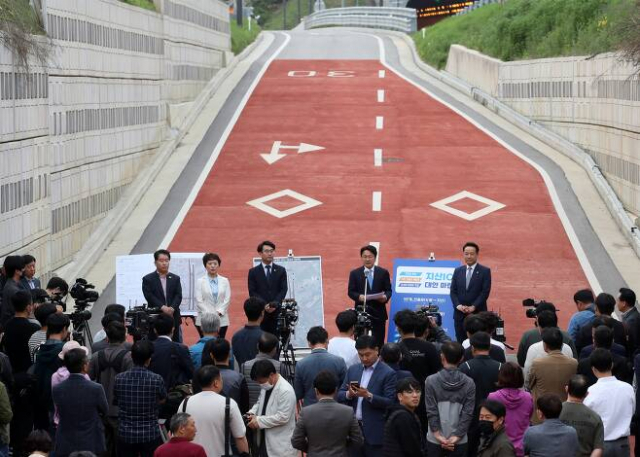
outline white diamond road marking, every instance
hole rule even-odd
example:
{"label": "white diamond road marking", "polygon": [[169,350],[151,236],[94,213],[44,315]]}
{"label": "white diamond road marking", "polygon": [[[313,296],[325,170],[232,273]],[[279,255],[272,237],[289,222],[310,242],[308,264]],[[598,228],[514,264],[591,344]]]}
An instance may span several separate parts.
{"label": "white diamond road marking", "polygon": [[[468,221],[473,221],[505,207],[506,205],[467,191],[463,191],[454,195],[430,204],[431,206]],[[486,207],[471,213],[459,210],[447,205],[460,200],[468,198],[487,205]]]}
{"label": "white diamond road marking", "polygon": [[[322,202],[289,189],[284,189],[284,190],[249,201],[247,204],[267,213],[268,214],[277,218],[284,218],[289,216],[322,204]],[[282,197],[289,197],[301,201],[301,204],[283,211],[277,209],[266,204],[268,202]]]}

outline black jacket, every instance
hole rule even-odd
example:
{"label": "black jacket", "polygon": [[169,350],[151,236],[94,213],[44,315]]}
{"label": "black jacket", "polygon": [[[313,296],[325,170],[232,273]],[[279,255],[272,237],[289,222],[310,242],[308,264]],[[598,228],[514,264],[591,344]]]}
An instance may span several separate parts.
{"label": "black jacket", "polygon": [[264,269],[262,262],[258,265],[248,271],[248,286],[249,296],[261,298],[267,304],[271,303],[276,305],[276,311],[271,313],[264,313],[264,317],[261,326],[262,330],[275,334],[276,332],[276,325],[281,303],[286,297],[288,290],[287,272],[285,268],[272,262],[271,272],[268,281]]}
{"label": "black jacket", "polygon": [[514,448],[506,433],[506,429],[503,427],[497,431],[486,440],[482,441],[478,451],[478,457],[514,457],[516,456]]}
{"label": "black jacket", "polygon": [[[371,288],[367,287],[367,294],[375,294],[383,292],[387,299],[387,303],[390,299],[392,294],[392,289],[389,271],[376,265],[373,271],[373,285]],[[348,295],[354,302],[356,306],[360,304],[359,300],[359,296],[364,294],[365,284],[366,279],[364,273],[364,267],[360,267],[350,272],[348,286]],[[386,302],[382,303],[376,300],[372,301],[368,300],[366,304],[367,311],[373,319],[387,321],[388,317],[386,306]]]}
{"label": "black jacket", "polygon": [[399,404],[394,404],[388,408],[385,417],[386,421],[384,429],[383,448],[383,457],[419,457],[424,455],[425,445],[424,439],[425,435],[422,431],[419,419],[415,414],[405,407]]}
{"label": "black jacket", "polygon": [[178,385],[189,383],[193,375],[193,363],[188,348],[183,344],[168,340],[167,338],[159,337],[154,342],[154,350],[149,367],[149,370],[162,376],[166,389],[170,389]]}
{"label": "black jacket", "polygon": [[[593,343],[592,330],[592,325],[586,325],[580,328],[575,344],[578,354],[580,354],[583,349]],[[609,318],[612,326],[612,329],[614,342],[622,346],[627,350],[627,336],[624,324],[616,319]]]}
{"label": "black jacket", "polygon": [[474,269],[468,290],[466,287],[466,274],[467,266],[465,265],[459,267],[454,270],[450,291],[450,297],[452,301],[454,312],[454,319],[459,320],[463,320],[466,315],[456,309],[457,306],[461,304],[467,306],[475,306],[475,313],[487,310],[487,301],[489,297],[491,289],[491,271],[489,268],[477,263]]}
{"label": "black jacket", "polygon": [[167,274],[166,289],[166,298],[163,290],[159,274],[155,271],[144,276],[142,282],[142,290],[146,301],[149,307],[154,308],[160,308],[165,305],[173,308],[174,323],[177,329],[181,322],[180,307],[182,300],[182,290],[180,278],[179,276],[170,272]]}

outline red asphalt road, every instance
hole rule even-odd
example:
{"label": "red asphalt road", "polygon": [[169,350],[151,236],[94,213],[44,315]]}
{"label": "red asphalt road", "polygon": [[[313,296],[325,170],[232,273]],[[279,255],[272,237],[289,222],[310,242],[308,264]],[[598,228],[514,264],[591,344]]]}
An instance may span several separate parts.
{"label": "red asphalt road", "polygon": [[[516,346],[521,334],[533,325],[525,316],[520,302],[527,297],[552,301],[560,309],[559,320],[564,329],[574,308],[572,297],[575,291],[589,285],[539,173],[469,122],[382,66],[378,61],[277,60],[272,63],[249,100],[169,248],[177,252],[218,252],[222,258],[221,274],[230,278],[232,291],[231,328],[227,338],[244,322],[242,304],[247,295],[247,272],[259,241],[269,238],[279,247],[276,254],[285,255],[290,248],[297,255],[322,255],[325,323],[330,333],[336,333],[334,315],[351,305],[346,293],[349,270],[360,265],[359,248],[371,241],[380,241],[380,265],[392,270],[393,258],[425,258],[433,251],[439,259],[459,259],[464,241],[475,240],[481,247],[480,262],[492,268],[493,286],[488,307],[500,311],[505,320],[508,342]],[[503,209],[469,222],[428,205],[464,190],[504,203]],[[322,205],[279,220],[246,204],[246,202],[288,188],[320,201]],[[303,154],[282,150],[288,156],[270,166],[259,155],[270,151],[274,140],[290,146],[302,142],[322,146],[327,149]],[[372,212],[372,192],[382,192],[382,211]],[[288,77],[289,70],[317,71],[317,76],[301,78]],[[354,78],[330,78],[327,71],[353,70]],[[477,209],[477,204],[468,201],[451,205],[468,212]],[[383,167],[374,167],[375,148],[383,149]],[[375,116],[384,116],[384,129],[376,130]],[[385,103],[377,102],[377,89],[385,90]],[[281,209],[294,205],[283,199],[277,207]],[[379,78],[378,70],[386,70],[386,77]],[[188,329],[189,341],[196,338]]]}

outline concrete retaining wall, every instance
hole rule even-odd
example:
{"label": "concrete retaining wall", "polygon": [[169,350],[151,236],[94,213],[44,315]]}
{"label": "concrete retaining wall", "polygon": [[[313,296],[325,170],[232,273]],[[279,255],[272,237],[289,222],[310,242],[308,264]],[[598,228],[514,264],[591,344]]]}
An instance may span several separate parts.
{"label": "concrete retaining wall", "polygon": [[634,74],[634,68],[614,54],[605,54],[592,57],[570,57],[509,62],[502,62],[455,44],[450,50],[446,71],[493,96],[525,116],[538,122],[579,146],[593,158],[627,210],[637,216],[640,212],[640,77]]}
{"label": "concrete retaining wall", "polygon": [[149,11],[114,0],[44,0],[43,10],[47,33],[54,44],[52,56],[46,68],[33,61],[28,70],[16,66],[8,49],[0,47],[0,258],[12,253],[31,253],[37,258],[39,274],[43,275],[69,262],[126,191],[139,172],[154,156],[168,136],[169,104],[193,101],[216,73],[224,66],[230,52],[230,34],[227,6],[219,0],[156,0],[158,12]]}

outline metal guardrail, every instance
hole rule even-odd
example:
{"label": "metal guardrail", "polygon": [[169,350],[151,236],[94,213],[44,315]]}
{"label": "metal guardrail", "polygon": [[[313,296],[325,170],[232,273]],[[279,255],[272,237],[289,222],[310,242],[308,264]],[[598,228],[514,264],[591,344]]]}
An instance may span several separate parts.
{"label": "metal guardrail", "polygon": [[335,8],[316,12],[308,16],[305,20],[305,29],[309,29],[328,26],[343,26],[362,27],[386,29],[409,33],[417,31],[417,17],[416,10],[411,8],[369,7],[350,7],[348,8]]}

